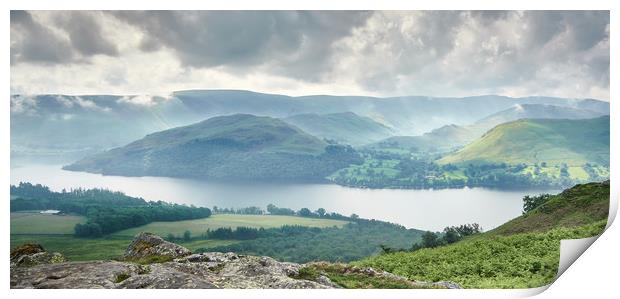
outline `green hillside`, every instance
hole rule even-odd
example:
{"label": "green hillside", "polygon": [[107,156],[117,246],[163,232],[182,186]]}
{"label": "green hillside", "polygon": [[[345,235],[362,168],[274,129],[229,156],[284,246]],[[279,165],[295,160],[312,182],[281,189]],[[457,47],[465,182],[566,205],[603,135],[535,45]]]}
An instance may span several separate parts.
{"label": "green hillside", "polygon": [[600,118],[575,120],[539,119],[525,119],[507,123],[497,126],[478,139],[453,154],[444,157],[437,162],[441,164],[471,164],[500,163],[517,164],[522,163],[530,165],[543,162],[549,165],[567,164],[569,166],[581,166],[587,163],[607,166],[609,162],[609,115]]}
{"label": "green hillside", "polygon": [[147,175],[154,176],[185,177],[227,179],[250,179],[321,180],[334,171],[355,162],[359,159],[351,147],[330,145],[292,125],[271,117],[261,117],[245,114],[237,114],[229,116],[214,117],[195,124],[154,133],[125,146],[83,159],[66,167],[67,170],[85,171],[112,175],[141,176]]}
{"label": "green hillside", "polygon": [[294,125],[315,136],[336,141],[340,143],[358,146],[374,142],[392,135],[392,129],[367,117],[360,116],[351,112],[346,112],[342,113],[337,113],[318,115],[320,114],[302,114],[291,116],[283,120]]}
{"label": "green hillside", "polygon": [[543,286],[552,282],[558,271],[561,240],[590,237],[602,233],[606,225],[609,202],[609,181],[601,183],[592,183],[576,186],[550,198],[543,204],[523,215],[489,232],[472,236],[451,245],[378,255],[352,264],[359,266],[369,266],[416,280],[429,281],[454,281],[466,288],[527,288]]}

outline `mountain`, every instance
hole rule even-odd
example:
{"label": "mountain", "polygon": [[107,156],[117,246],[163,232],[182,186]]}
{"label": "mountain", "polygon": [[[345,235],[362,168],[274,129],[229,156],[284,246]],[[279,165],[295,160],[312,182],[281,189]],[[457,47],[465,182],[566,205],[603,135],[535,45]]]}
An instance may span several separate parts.
{"label": "mountain", "polygon": [[494,113],[511,108],[515,105],[541,104],[585,109],[609,115],[609,103],[590,99],[583,100],[542,97],[513,98],[493,95],[458,98],[449,98],[418,96],[393,97],[385,98],[357,96],[338,96],[320,95],[293,97],[284,95],[258,93],[244,90],[189,90],[174,92],[166,96],[126,95],[11,95],[11,157],[24,156],[56,156],[65,154],[73,160],[80,158],[87,154],[120,146],[151,133],[180,126],[185,126],[211,117],[235,114],[249,114],[279,118],[285,118],[300,114],[327,114],[351,112],[363,117],[368,117],[394,130],[394,135],[419,135],[448,124],[467,125]]}
{"label": "mountain", "polygon": [[515,104],[515,105],[505,110],[495,113],[480,120],[469,126],[468,126],[470,130],[480,132],[481,134],[498,125],[504,123],[520,119],[583,119],[599,117],[605,115],[605,113],[580,108],[539,104]]}
{"label": "mountain", "polygon": [[298,127],[312,135],[346,144],[357,146],[374,142],[392,135],[393,131],[388,127],[367,117],[363,117],[351,112],[345,112],[341,113],[336,113],[320,115],[318,114],[301,114],[288,117],[283,120]]}
{"label": "mountain", "polygon": [[336,170],[356,162],[360,158],[351,147],[329,145],[323,141],[281,120],[269,117],[261,117],[245,114],[234,115],[214,117],[192,125],[175,128],[151,134],[130,144],[88,157],[65,167],[68,170],[83,171],[113,175],[186,177],[224,179],[265,180],[306,180],[319,181]]}
{"label": "mountain", "polygon": [[398,136],[390,137],[370,145],[367,147],[377,149],[388,149],[395,148],[409,150],[416,152],[445,152],[464,145],[476,138],[476,134],[477,133],[465,127],[452,124],[438,128],[419,136]]}
{"label": "mountain", "polygon": [[576,166],[591,163],[607,166],[609,165],[609,138],[610,130],[609,115],[597,118],[576,120],[554,119],[524,119],[499,125],[462,149],[439,160],[438,163],[443,164],[451,163],[456,164],[471,164],[501,163],[516,164],[521,163],[532,164],[545,162],[550,165],[559,165],[564,163],[570,166]]}

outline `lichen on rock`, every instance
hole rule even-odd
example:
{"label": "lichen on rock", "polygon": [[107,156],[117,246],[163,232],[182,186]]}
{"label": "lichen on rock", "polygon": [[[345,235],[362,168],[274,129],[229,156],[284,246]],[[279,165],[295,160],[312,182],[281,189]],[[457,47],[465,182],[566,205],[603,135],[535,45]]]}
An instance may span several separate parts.
{"label": "lichen on rock", "polygon": [[136,236],[126,250],[123,259],[130,261],[137,261],[142,260],[159,261],[159,262],[172,260],[172,259],[190,255],[191,251],[186,248],[164,240],[160,237],[152,233],[142,232]]}

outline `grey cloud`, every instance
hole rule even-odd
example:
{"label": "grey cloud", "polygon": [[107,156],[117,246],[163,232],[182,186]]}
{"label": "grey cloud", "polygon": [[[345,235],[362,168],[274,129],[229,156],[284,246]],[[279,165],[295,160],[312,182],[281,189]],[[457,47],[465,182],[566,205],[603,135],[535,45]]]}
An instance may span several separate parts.
{"label": "grey cloud", "polygon": [[[64,12],[56,14],[56,24],[43,24],[34,18],[30,12],[22,11],[11,11],[11,64],[25,62],[51,64],[59,64],[71,62],[88,62],[91,56],[99,54],[111,56],[117,56],[118,52],[114,44],[107,39],[103,34],[100,26],[93,15],[96,12]],[[66,33],[66,37],[51,29],[52,25],[58,31]]]}
{"label": "grey cloud", "polygon": [[94,15],[97,12],[85,12],[75,11],[57,15],[56,21],[60,28],[64,29],[69,35],[73,48],[81,54],[85,56],[90,56],[98,54],[102,54],[110,56],[118,56],[118,51],[115,45],[104,36],[99,24],[98,24]]}
{"label": "grey cloud", "polygon": [[[340,84],[382,95],[413,94],[469,95],[476,92],[497,93],[513,90],[523,90],[537,94],[550,94],[571,97],[576,92],[588,93],[584,86],[591,86],[600,93],[609,90],[609,11],[603,11],[269,11],[108,11],[104,12],[56,12],[52,24],[44,24],[27,12],[11,12],[11,64],[26,61],[55,63],[88,61],[91,55],[124,56],[127,47],[118,50],[112,41],[117,37],[106,36],[101,26],[108,21],[126,27],[132,34],[137,31],[135,46],[141,51],[131,51],[131,57],[164,57],[162,63],[181,66],[167,77],[168,82],[183,78],[188,74],[205,70],[225,73],[242,81],[247,74],[260,78],[263,74],[294,79],[303,87],[307,84]],[[121,79],[132,72],[129,68],[126,74],[112,70],[102,75],[102,80],[114,86],[132,85],[130,81]],[[67,34],[57,36],[58,30]]]}
{"label": "grey cloud", "polygon": [[70,61],[75,58],[72,53],[71,45],[68,41],[57,35],[51,30],[36,21],[29,12],[21,11],[11,11],[11,15],[10,19],[11,25],[11,64],[25,61],[29,61],[43,63],[61,63]]}
{"label": "grey cloud", "polygon": [[181,11],[159,11],[151,12],[119,11],[110,13],[118,18],[141,29],[146,35],[141,44],[142,49],[148,51],[164,46],[174,51],[184,65],[192,67],[211,67],[224,66],[234,68],[247,68],[266,64],[273,69],[295,77],[312,77],[326,62],[330,54],[330,45],[336,40],[350,33],[353,27],[362,25],[370,13],[366,12],[328,12],[306,11],[203,11],[199,12]]}

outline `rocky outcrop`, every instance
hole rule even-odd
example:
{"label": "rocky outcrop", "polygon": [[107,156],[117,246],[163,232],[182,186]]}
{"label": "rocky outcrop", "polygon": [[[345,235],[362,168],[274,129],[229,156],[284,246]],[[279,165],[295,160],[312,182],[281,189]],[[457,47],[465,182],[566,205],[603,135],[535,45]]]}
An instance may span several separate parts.
{"label": "rocky outcrop", "polygon": [[172,259],[189,255],[191,253],[188,249],[173,243],[165,241],[160,237],[154,234],[143,232],[135,237],[131,244],[127,248],[123,257],[127,260],[138,260],[148,258],[155,258]]}
{"label": "rocky outcrop", "polygon": [[168,262],[143,265],[129,262],[109,261],[83,262],[72,262],[56,264],[42,265],[34,267],[15,267],[11,269],[11,288],[157,288],[161,289],[174,288],[328,288],[333,286],[306,280],[300,280],[292,277],[298,272],[301,265],[292,263],[282,263],[268,257],[242,256],[231,253],[204,253],[187,256]]}
{"label": "rocky outcrop", "polygon": [[65,257],[59,253],[52,253],[46,252],[42,246],[38,244],[27,243],[17,247],[11,251],[10,256],[10,267],[27,267],[39,265],[44,264],[52,264],[61,263],[66,261]]}
{"label": "rocky outcrop", "polygon": [[[140,233],[131,243],[122,259],[118,261],[68,262],[40,264],[27,266],[23,263],[13,263],[14,256],[11,252],[11,273],[10,288],[111,288],[120,289],[157,288],[161,289],[174,288],[284,288],[289,289],[328,288],[337,288],[342,287],[331,281],[327,273],[310,277],[304,273],[311,264],[305,265],[277,261],[269,257],[247,256],[230,253],[213,252],[193,254],[185,248],[166,241],[152,234]],[[346,268],[347,274],[361,275],[365,277],[376,277],[400,282],[407,282],[406,287],[427,287],[416,282],[409,283],[407,279],[385,272],[378,272],[370,268]],[[28,248],[24,248],[21,256],[34,256],[48,253],[31,243]]]}

